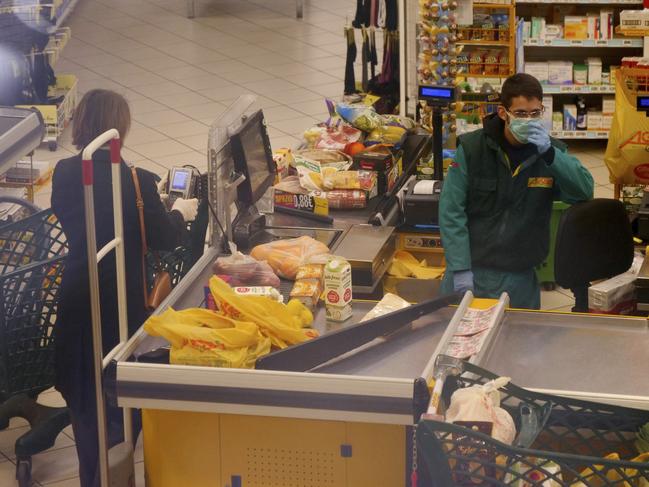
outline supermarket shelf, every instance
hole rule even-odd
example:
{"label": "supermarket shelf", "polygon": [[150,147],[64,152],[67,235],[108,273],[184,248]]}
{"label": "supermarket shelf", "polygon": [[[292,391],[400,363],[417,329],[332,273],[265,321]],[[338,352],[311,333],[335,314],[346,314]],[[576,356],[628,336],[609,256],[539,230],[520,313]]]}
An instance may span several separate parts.
{"label": "supermarket shelf", "polygon": [[579,131],[551,131],[551,135],[556,138],[561,139],[576,139],[599,140],[604,140],[609,138],[609,130],[581,130]]}
{"label": "supermarket shelf", "polygon": [[580,93],[583,94],[615,94],[615,85],[551,85],[543,84],[543,90],[544,94]]}
{"label": "supermarket shelf", "polygon": [[572,40],[564,39],[552,39],[548,40],[530,39],[524,39],[524,46],[539,46],[562,47],[584,47],[609,48],[632,47],[642,48],[643,44],[643,39],[634,38],[632,39],[625,39],[616,38],[612,39],[586,39],[582,40],[576,39]]}
{"label": "supermarket shelf", "polygon": [[622,30],[619,25],[615,29],[615,33],[621,35],[623,35],[629,37],[644,37],[649,36],[649,30]]}
{"label": "supermarket shelf", "polygon": [[507,8],[511,6],[513,4],[509,3],[474,3],[472,8],[490,8],[494,9],[501,8]]}
{"label": "supermarket shelf", "polygon": [[510,74],[474,74],[468,73],[462,72],[464,73],[460,73],[456,76],[463,78],[506,78],[510,76]]}
{"label": "supermarket shelf", "polygon": [[465,45],[488,46],[496,46],[509,47],[509,41],[495,40],[490,41],[486,40],[482,41],[478,40],[468,40],[466,41],[457,41],[457,44]]}
{"label": "supermarket shelf", "polygon": [[638,5],[644,3],[640,0],[516,0],[516,4],[584,4],[615,5]]}

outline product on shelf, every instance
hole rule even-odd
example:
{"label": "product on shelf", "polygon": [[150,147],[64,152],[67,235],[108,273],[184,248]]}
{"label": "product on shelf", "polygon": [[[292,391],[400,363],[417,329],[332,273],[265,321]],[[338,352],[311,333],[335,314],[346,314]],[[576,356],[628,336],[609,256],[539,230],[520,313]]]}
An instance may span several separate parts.
{"label": "product on shelf", "polygon": [[[552,17],[553,23],[548,23],[545,17],[533,17],[528,21],[523,22],[523,39],[535,39],[543,41],[558,39],[578,40],[597,39],[613,39],[613,10],[603,9],[598,13],[589,13],[585,15],[572,15],[576,11],[571,8],[562,9],[555,5],[555,11]],[[562,22],[562,25],[557,22]]]}
{"label": "product on shelf", "polygon": [[553,112],[552,115],[552,131],[562,131],[564,128],[563,112]]}
{"label": "product on shelf", "polygon": [[524,72],[533,76],[538,79],[542,83],[548,83],[549,77],[549,69],[548,62],[525,62]]}
{"label": "product on shelf", "polygon": [[605,115],[612,115],[615,111],[615,96],[604,96],[602,100],[602,113]]}
{"label": "product on shelf", "polygon": [[587,130],[587,111],[585,99],[580,96],[576,98],[577,116],[576,126],[577,130]]}
{"label": "product on shelf", "polygon": [[600,111],[590,109],[587,113],[587,126],[588,130],[600,130],[603,128],[602,123],[602,112]]}
{"label": "product on shelf", "polygon": [[544,109],[543,117],[542,119],[545,126],[549,131],[552,127],[552,114],[554,106],[553,103],[553,98],[550,94],[543,97],[542,102]]}
{"label": "product on shelf", "polygon": [[586,59],[587,73],[587,80],[588,84],[602,84],[602,61],[600,58],[590,57]]}
{"label": "product on shelf", "polygon": [[569,39],[574,40],[578,39],[583,40],[589,38],[588,25],[588,20],[586,16],[566,16],[564,19],[564,31],[565,39]]}
{"label": "product on shelf", "polygon": [[572,104],[565,104],[563,108],[563,129],[567,131],[576,130],[577,126],[577,109],[576,105]]}
{"label": "product on shelf", "polygon": [[575,64],[573,68],[573,83],[577,85],[578,84],[588,84],[588,69],[586,65],[579,64]]}
{"label": "product on shelf", "polygon": [[644,31],[649,30],[649,11],[645,10],[622,10],[620,13],[620,27],[622,31]]}
{"label": "product on shelf", "polygon": [[548,62],[548,84],[571,84],[573,81],[573,65],[572,61],[564,61],[554,60]]}

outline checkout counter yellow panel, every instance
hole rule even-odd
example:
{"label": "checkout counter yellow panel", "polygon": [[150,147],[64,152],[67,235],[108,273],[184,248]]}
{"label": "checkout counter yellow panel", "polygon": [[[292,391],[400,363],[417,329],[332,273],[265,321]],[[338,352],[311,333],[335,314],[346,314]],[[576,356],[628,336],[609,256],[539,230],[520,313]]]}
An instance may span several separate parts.
{"label": "checkout counter yellow panel", "polygon": [[[145,447],[145,466],[147,487],[178,487],[185,486],[220,487],[231,485],[233,476],[240,476],[244,487],[391,487],[403,485],[405,468],[405,426],[389,425],[235,415],[149,410],[143,411]],[[215,479],[207,485],[205,479]]]}

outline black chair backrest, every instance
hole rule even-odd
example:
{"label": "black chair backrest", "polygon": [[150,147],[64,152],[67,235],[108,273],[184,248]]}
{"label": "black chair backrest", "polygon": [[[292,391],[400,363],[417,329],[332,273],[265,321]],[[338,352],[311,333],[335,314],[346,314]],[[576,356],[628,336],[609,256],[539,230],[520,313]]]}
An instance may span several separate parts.
{"label": "black chair backrest", "polygon": [[634,248],[632,230],[624,206],[620,201],[611,199],[595,199],[590,201],[576,204],[565,211],[561,218],[556,240],[555,261],[555,282],[565,288],[574,289],[599,279],[609,278],[627,271],[633,262]]}

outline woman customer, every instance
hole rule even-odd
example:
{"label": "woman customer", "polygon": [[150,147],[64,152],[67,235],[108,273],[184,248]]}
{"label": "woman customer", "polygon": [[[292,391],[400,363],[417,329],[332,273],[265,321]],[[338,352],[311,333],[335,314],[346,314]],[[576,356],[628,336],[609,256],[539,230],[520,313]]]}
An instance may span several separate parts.
{"label": "woman customer", "polygon": [[[69,245],[69,252],[62,281],[56,326],[56,387],[61,393],[70,409],[78,456],[81,487],[99,487],[96,404],[94,390],[92,334],[84,214],[81,153],[73,157],[59,161],[54,171],[52,185],[52,209],[61,223]],[[134,181],[131,169],[122,159],[120,170],[121,174],[128,323],[129,334],[133,334],[147,318],[143,285],[141,237]],[[197,210],[197,200],[176,199],[171,211],[167,212],[158,194],[153,174],[143,169],[136,169],[144,205],[144,220],[147,244],[154,250],[172,250],[178,246],[185,232],[185,222],[194,220]],[[76,109],[73,120],[73,142],[80,151],[101,133],[116,127],[123,143],[129,130],[131,121],[128,103],[120,94],[100,89],[87,92]],[[93,157],[94,179],[94,197],[97,243],[96,251],[114,238],[110,152],[107,146],[96,151]],[[104,355],[118,344],[118,314],[115,257],[112,251],[99,263],[99,280],[103,349]],[[123,441],[122,412],[114,407],[108,407],[107,412],[109,447]]]}

